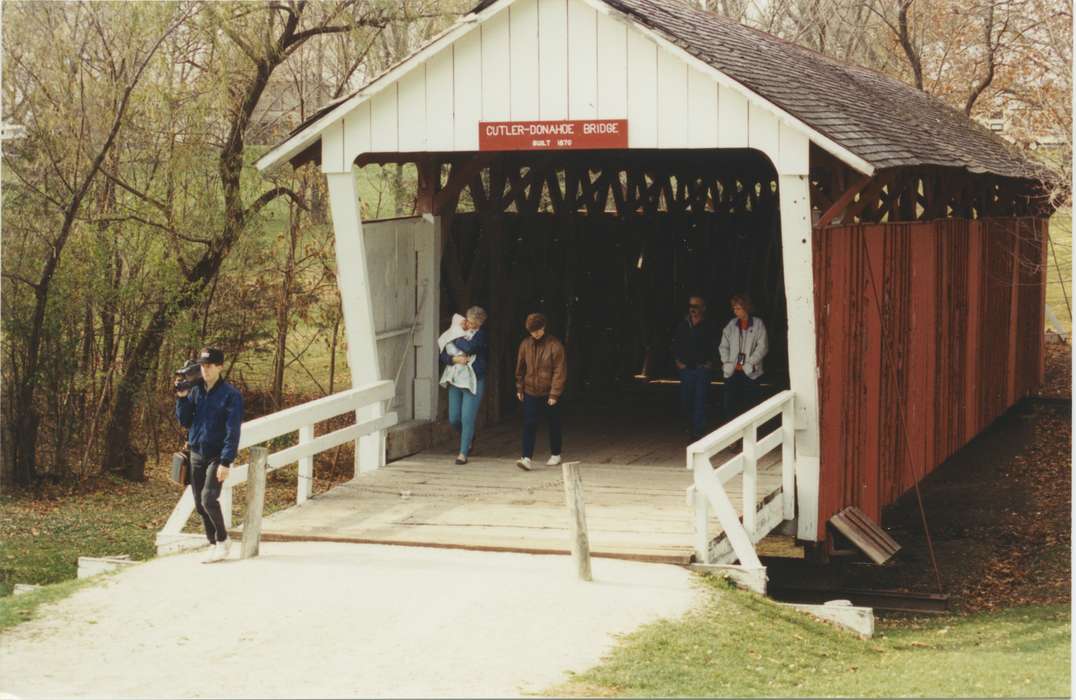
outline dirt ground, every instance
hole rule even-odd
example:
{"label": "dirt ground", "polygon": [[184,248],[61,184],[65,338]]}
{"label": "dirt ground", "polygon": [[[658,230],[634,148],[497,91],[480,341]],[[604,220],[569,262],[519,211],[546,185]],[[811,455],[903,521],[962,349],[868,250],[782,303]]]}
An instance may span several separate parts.
{"label": "dirt ground", "polygon": [[[1032,398],[1017,406],[922,482],[921,491],[943,590],[949,594],[953,611],[969,612],[1032,604],[1071,602],[1071,348],[1067,345],[1048,346],[1046,382],[1042,394],[1049,399]],[[848,564],[849,585],[934,592],[938,590],[915,492],[909,492],[884,514],[884,522],[891,535],[904,547],[894,563],[884,567],[862,564]]]}
{"label": "dirt ground", "polygon": [[677,618],[700,603],[702,592],[688,571],[679,567],[595,558],[593,584],[577,581],[570,557],[331,543],[263,543],[259,558],[202,565],[196,553],[163,557],[142,563],[51,606],[41,617],[5,633],[0,649],[0,697],[513,697],[541,690],[597,663],[620,635],[659,618]]}

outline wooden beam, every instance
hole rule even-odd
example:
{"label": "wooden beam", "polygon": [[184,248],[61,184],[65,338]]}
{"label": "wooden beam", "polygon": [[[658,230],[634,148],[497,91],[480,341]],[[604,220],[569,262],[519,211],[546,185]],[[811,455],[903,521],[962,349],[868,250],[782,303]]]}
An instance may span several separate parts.
{"label": "wooden beam", "polygon": [[820,218],[815,224],[815,228],[822,228],[828,225],[842,213],[854,200],[856,195],[860,193],[872,182],[873,178],[869,176],[863,176],[851,187],[841,194],[835,202],[821,214]]}
{"label": "wooden beam", "polygon": [[859,216],[869,207],[875,207],[882,190],[888,183],[889,177],[884,174],[880,174],[871,179],[871,182],[861,191],[859,200],[849,204],[845,212],[842,222],[844,224],[852,223],[853,219]]}
{"label": "wooden beam", "polygon": [[611,173],[611,189],[616,210],[618,216],[623,217],[628,213],[626,210],[626,199],[624,189],[624,184],[621,180],[621,172],[624,172],[619,168],[614,168]]}
{"label": "wooden beam", "polygon": [[429,156],[424,156],[416,160],[417,174],[417,189],[415,210],[417,214],[435,213],[435,197],[440,184],[440,162]]}
{"label": "wooden beam", "polygon": [[485,211],[489,205],[489,197],[487,193],[485,184],[482,178],[482,172],[474,172],[468,185],[468,189],[477,212]]}
{"label": "wooden beam", "polygon": [[551,203],[555,214],[561,214],[564,207],[564,196],[560,188],[561,188],[558,169],[554,168],[550,168],[546,174],[546,181],[548,190],[550,194]]}
{"label": "wooden beam", "polygon": [[[478,172],[489,164],[491,156],[475,155],[464,161],[456,161],[452,163],[448,180],[443,188],[434,194],[431,212],[441,215],[451,211],[455,211],[461,191],[464,187],[473,182],[474,177]],[[472,198],[474,194],[472,189]]]}

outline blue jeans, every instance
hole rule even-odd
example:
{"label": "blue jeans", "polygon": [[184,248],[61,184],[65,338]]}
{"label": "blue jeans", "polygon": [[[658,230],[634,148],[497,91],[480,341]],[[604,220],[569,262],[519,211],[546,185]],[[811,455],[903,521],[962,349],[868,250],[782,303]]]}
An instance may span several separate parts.
{"label": "blue jeans", "polygon": [[690,429],[692,436],[698,438],[705,434],[706,422],[706,408],[712,371],[704,366],[691,369],[687,368],[679,370],[680,386],[680,398],[682,413],[690,422]]}
{"label": "blue jeans", "polygon": [[478,379],[476,385],[476,393],[472,394],[469,390],[449,385],[448,390],[448,419],[451,426],[461,434],[460,441],[460,453],[465,456],[469,455],[474,437],[476,417],[481,402],[485,384],[484,377]]}
{"label": "blue jeans", "polygon": [[741,371],[736,371],[732,376],[726,379],[723,388],[724,421],[728,422],[755,406],[758,402],[760,391],[759,380],[751,379]]}
{"label": "blue jeans", "polygon": [[562,441],[560,410],[561,406],[559,401],[553,406],[548,405],[549,396],[536,396],[524,393],[523,413],[522,456],[528,458],[533,457],[538,422],[543,414],[547,417],[549,425],[550,455],[561,455]]}

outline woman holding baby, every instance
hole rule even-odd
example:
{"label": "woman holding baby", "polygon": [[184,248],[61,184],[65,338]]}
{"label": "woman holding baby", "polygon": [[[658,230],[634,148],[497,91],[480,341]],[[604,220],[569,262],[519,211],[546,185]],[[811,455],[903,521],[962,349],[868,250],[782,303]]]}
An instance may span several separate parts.
{"label": "woman holding baby", "polygon": [[486,372],[488,364],[488,346],[487,333],[482,327],[487,318],[487,313],[481,306],[471,306],[464,317],[454,313],[451,326],[439,337],[440,361],[445,366],[440,384],[448,388],[448,410],[449,422],[460,434],[460,450],[455,462],[459,465],[466,464],[473,445],[476,418],[484,390]]}

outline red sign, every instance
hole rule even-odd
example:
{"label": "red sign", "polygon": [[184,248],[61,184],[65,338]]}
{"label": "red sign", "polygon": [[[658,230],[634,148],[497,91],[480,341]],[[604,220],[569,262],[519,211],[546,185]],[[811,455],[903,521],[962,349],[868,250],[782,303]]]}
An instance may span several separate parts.
{"label": "red sign", "polygon": [[553,150],[578,149],[622,149],[628,146],[627,119],[604,119],[596,120],[531,121],[507,122],[479,122],[479,151]]}

